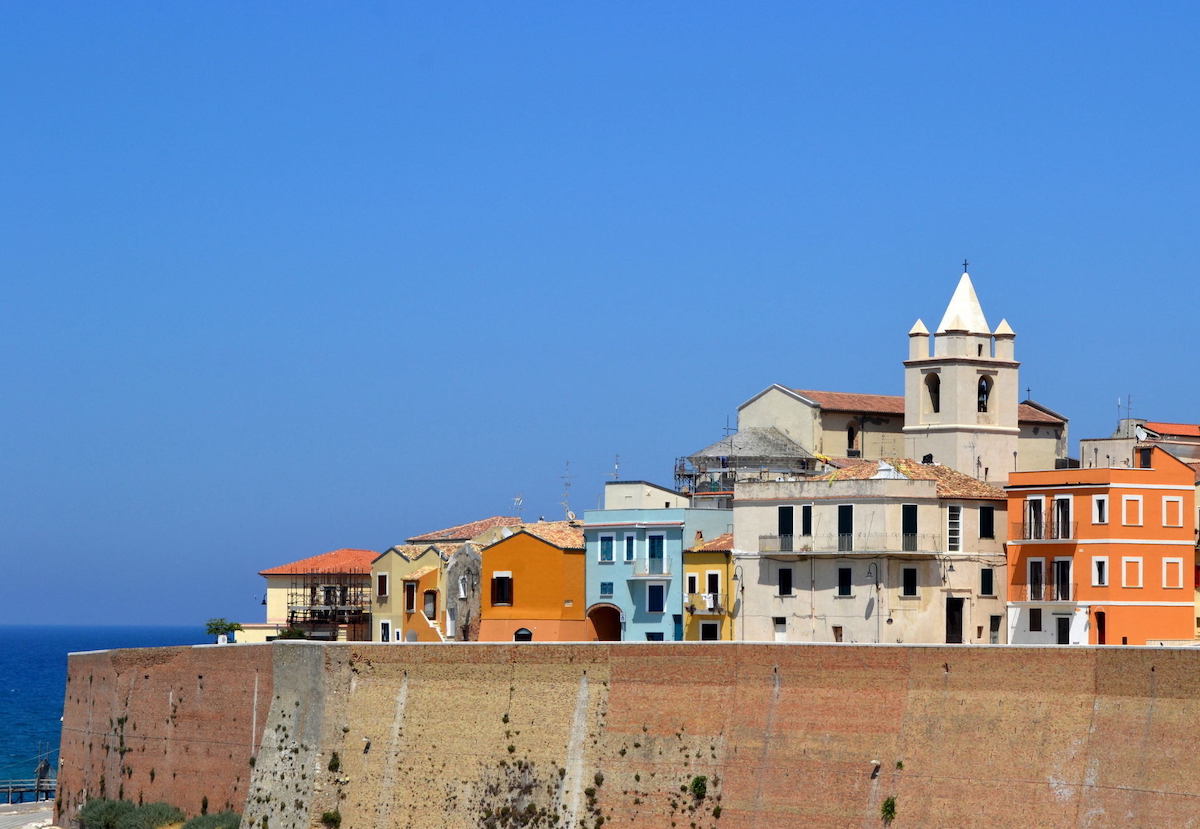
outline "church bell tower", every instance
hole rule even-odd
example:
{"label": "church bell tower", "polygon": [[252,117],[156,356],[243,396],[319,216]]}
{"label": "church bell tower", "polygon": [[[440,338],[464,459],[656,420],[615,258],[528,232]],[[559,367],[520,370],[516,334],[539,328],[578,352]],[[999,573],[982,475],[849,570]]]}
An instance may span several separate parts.
{"label": "church bell tower", "polygon": [[1015,333],[1005,319],[992,331],[988,325],[964,261],[964,271],[935,333],[931,335],[919,318],[909,333],[909,357],[905,362],[905,447],[910,457],[920,460],[932,455],[932,461],[988,482],[1003,483],[1016,467],[1018,436],[1018,364],[1014,358]]}

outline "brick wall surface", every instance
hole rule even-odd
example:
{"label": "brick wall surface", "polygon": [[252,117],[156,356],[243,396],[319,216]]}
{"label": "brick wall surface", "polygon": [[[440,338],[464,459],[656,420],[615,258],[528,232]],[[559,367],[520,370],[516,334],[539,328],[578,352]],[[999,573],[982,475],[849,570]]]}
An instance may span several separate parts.
{"label": "brick wall surface", "polygon": [[243,826],[318,827],[324,813],[337,811],[344,827],[604,826],[700,827],[879,826],[884,800],[895,797],[895,826],[1099,826],[1117,824],[1190,826],[1199,822],[1200,776],[1193,773],[1191,726],[1200,716],[1200,650],[1114,648],[914,647],[714,643],[553,645],[392,645],[283,643],[259,646],[116,652],[72,656],[63,737],[63,813],[68,819],[86,794],[167,799],[195,814],[203,790],[213,811],[227,803],[244,812]]}

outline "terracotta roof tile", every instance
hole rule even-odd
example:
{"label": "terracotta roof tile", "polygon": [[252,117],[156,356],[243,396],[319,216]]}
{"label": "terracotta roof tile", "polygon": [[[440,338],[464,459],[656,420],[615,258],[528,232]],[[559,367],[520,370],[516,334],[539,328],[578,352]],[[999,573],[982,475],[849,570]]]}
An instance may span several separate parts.
{"label": "terracotta roof tile", "polygon": [[325,573],[336,574],[369,574],[371,570],[371,563],[379,555],[375,551],[345,548],[340,549],[261,571],[260,575],[266,576],[277,575],[291,575]]}
{"label": "terracotta roof tile", "polygon": [[[581,525],[576,522],[560,521],[521,524],[511,527],[513,534],[525,532],[561,549],[572,549],[579,550],[586,549]],[[500,539],[497,543],[501,543],[504,539]]]}
{"label": "terracotta roof tile", "polygon": [[1200,424],[1190,424],[1146,421],[1144,426],[1148,429],[1160,435],[1169,435],[1195,437],[1200,437]]}
{"label": "terracotta roof tile", "polygon": [[[883,395],[835,392],[799,389],[793,389],[794,392],[819,404],[822,409],[829,411],[856,412],[895,415],[904,415],[904,397],[899,395]],[[1062,424],[1066,421],[1029,402],[1023,402],[1018,405],[1018,421],[1024,423]]]}
{"label": "terracotta roof tile", "polygon": [[[930,480],[935,481],[938,497],[992,500],[1006,500],[1006,494],[1000,489],[946,466],[922,464],[909,458],[885,459],[895,469],[910,480]],[[813,480],[829,481],[846,480],[869,480],[879,472],[879,461],[861,461],[854,465],[819,476],[815,476]]]}
{"label": "terracotta roof tile", "polygon": [[696,545],[691,548],[690,552],[726,552],[733,550],[733,533],[725,533]]}
{"label": "terracotta roof tile", "polygon": [[411,544],[422,542],[451,541],[466,541],[472,539],[488,530],[503,526],[514,526],[521,523],[521,518],[512,516],[495,516],[411,537],[407,540]]}

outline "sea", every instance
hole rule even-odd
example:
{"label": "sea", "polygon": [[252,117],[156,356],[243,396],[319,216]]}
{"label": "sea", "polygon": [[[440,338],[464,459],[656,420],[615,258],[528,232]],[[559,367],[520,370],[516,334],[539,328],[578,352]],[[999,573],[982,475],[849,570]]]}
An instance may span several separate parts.
{"label": "sea", "polygon": [[52,767],[56,767],[66,680],[67,653],[107,649],[212,643],[213,638],[206,634],[203,626],[169,627],[126,626],[0,626],[0,779],[33,778],[40,758],[46,756]]}

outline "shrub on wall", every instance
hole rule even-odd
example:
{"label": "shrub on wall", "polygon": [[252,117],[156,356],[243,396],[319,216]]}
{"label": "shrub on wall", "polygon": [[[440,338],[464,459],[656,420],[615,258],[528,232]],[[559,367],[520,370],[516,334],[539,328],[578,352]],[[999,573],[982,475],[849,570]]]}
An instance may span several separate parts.
{"label": "shrub on wall", "polygon": [[239,829],[241,818],[236,812],[222,812],[219,813],[195,817],[185,823],[182,829]]}
{"label": "shrub on wall", "polygon": [[116,821],[122,816],[137,808],[132,803],[124,801],[110,800],[102,798],[94,798],[87,801],[80,811],[79,816],[80,829],[116,829]]}

